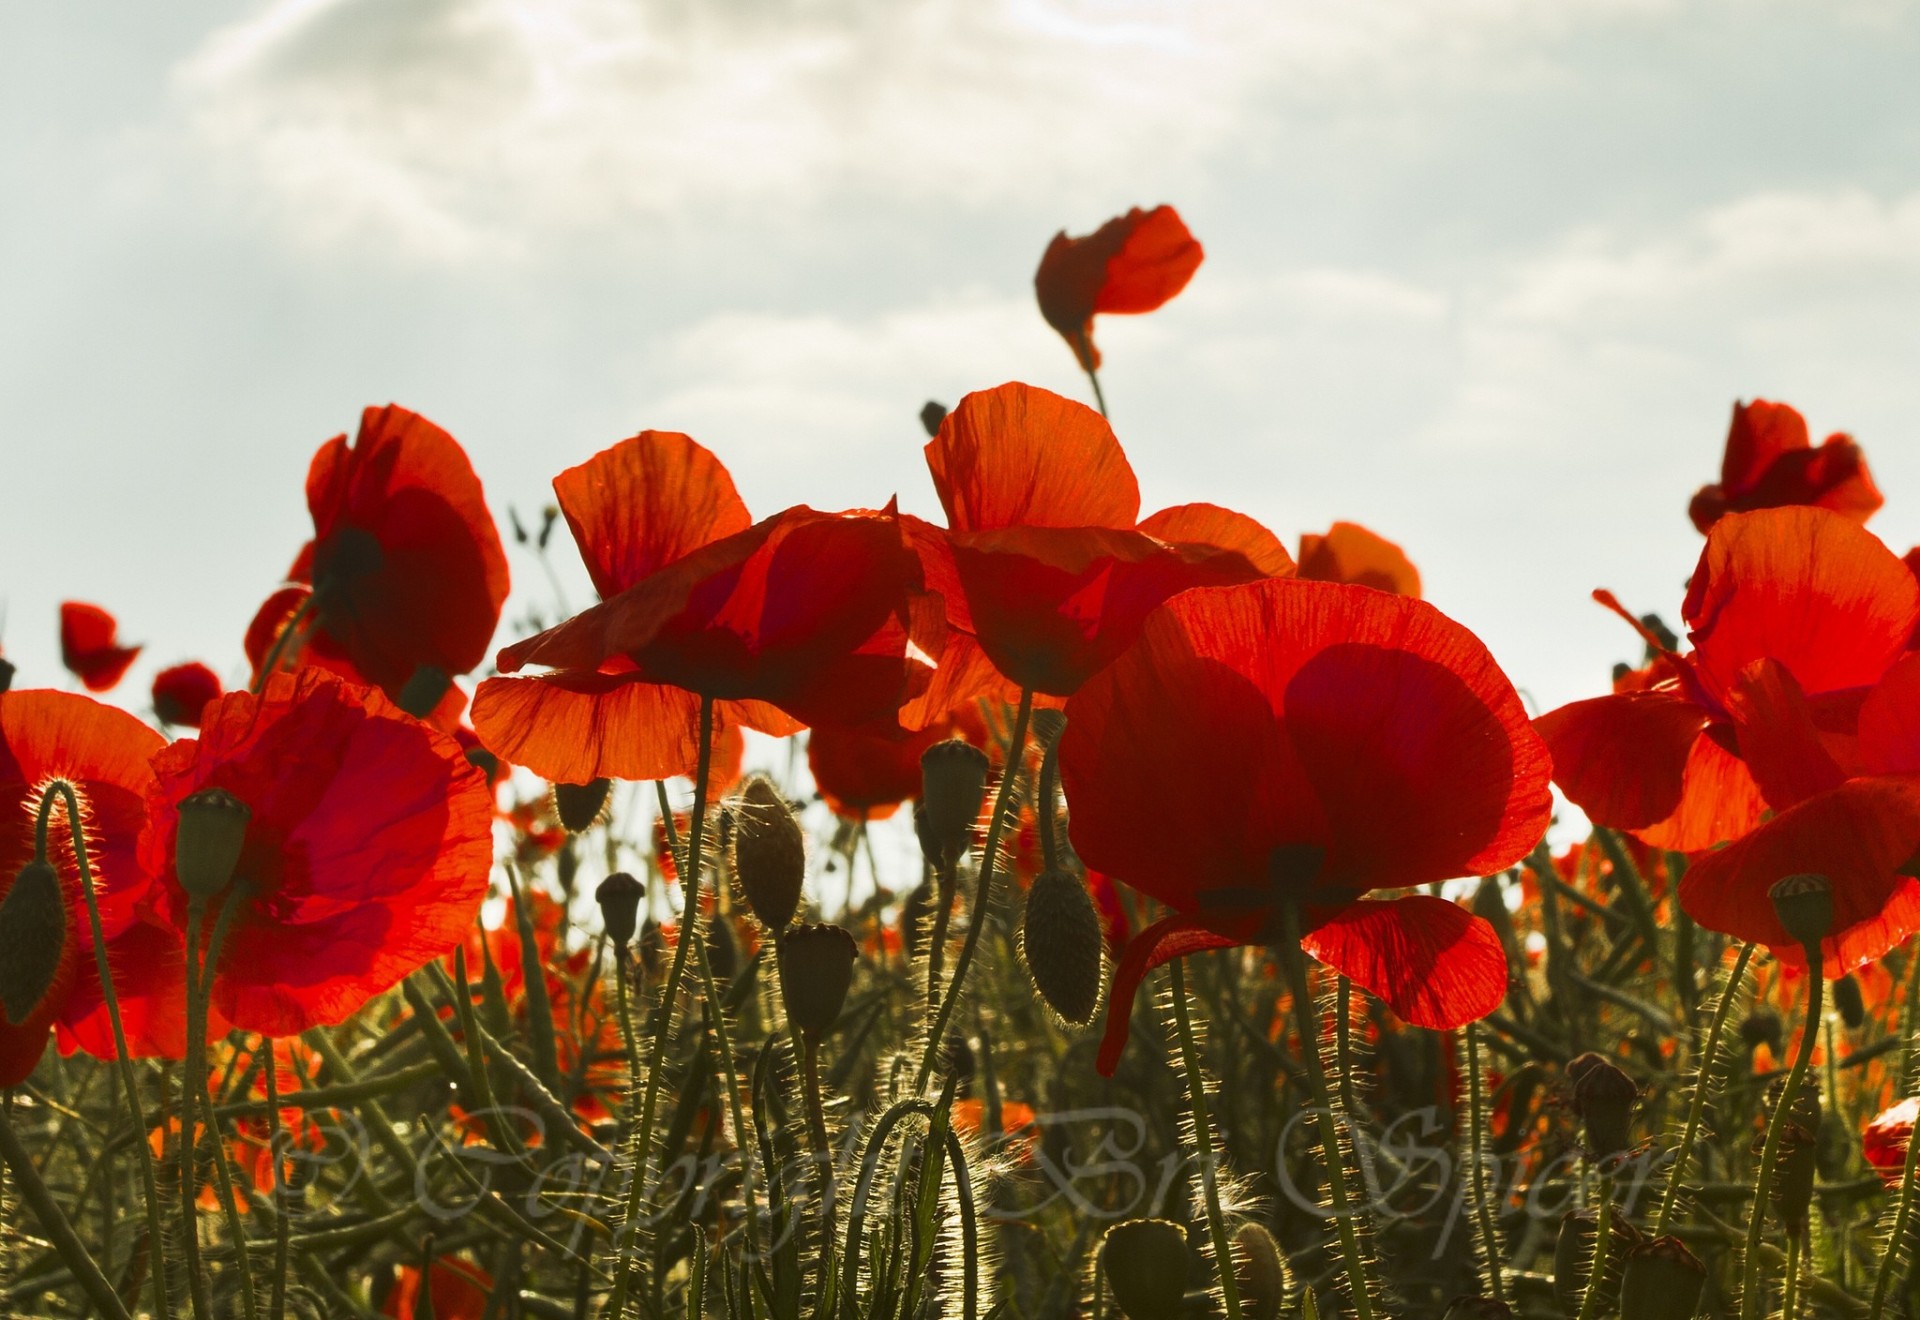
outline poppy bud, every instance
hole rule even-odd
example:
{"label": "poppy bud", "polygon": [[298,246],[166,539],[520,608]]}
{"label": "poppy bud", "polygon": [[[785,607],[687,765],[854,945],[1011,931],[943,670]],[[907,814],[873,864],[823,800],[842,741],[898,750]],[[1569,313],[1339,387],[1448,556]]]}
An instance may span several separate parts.
{"label": "poppy bud", "polygon": [[1568,1076],[1573,1080],[1573,1106],[1585,1125],[1588,1147],[1596,1157],[1606,1157],[1625,1151],[1631,1146],[1630,1121],[1639,1090],[1626,1073],[1605,1057],[1591,1052],[1578,1057],[1567,1065]]}
{"label": "poppy bud", "polygon": [[571,834],[582,833],[598,822],[609,800],[612,782],[606,778],[597,778],[583,784],[552,783],[552,790],[555,812],[562,826]]}
{"label": "poppy bud", "polygon": [[[1553,1292],[1565,1314],[1571,1317],[1580,1312],[1597,1234],[1597,1213],[1581,1207],[1569,1212],[1562,1222],[1555,1249]],[[1611,1219],[1608,1254],[1595,1285],[1600,1291],[1596,1299],[1599,1315],[1611,1314],[1617,1297],[1621,1267],[1627,1255],[1642,1239],[1641,1234],[1624,1216],[1616,1212]]]}
{"label": "poppy bud", "polygon": [[251,814],[250,808],[232,793],[220,788],[203,788],[179,802],[175,853],[176,873],[180,883],[193,900],[206,900],[223,892],[232,880],[243,850]]}
{"label": "poppy bud", "polygon": [[928,437],[936,436],[949,411],[946,406],[936,401],[929,400],[923,407],[919,414],[919,419]]}
{"label": "poppy bud", "polygon": [[1512,1314],[1511,1308],[1504,1303],[1476,1295],[1456,1297],[1450,1304],[1442,1320],[1511,1320]]}
{"label": "poppy bud", "polygon": [[1765,1044],[1776,1057],[1784,1047],[1784,1023],[1777,1012],[1765,1006],[1755,1008],[1741,1023],[1739,1028],[1742,1040],[1750,1052]]}
{"label": "poppy bud", "polygon": [[10,688],[13,677],[17,671],[15,664],[0,656],[0,694],[7,692]]}
{"label": "poppy bud", "polygon": [[27,862],[0,903],[0,1005],[8,1025],[18,1027],[43,1003],[58,973],[68,934],[68,915],[59,875],[43,856]]}
{"label": "poppy bud", "polygon": [[1114,1301],[1129,1320],[1178,1320],[1184,1313],[1184,1300],[1189,1263],[1185,1231],[1176,1223],[1158,1219],[1135,1219],[1118,1224],[1106,1232],[1099,1259]]}
{"label": "poppy bud", "polygon": [[1850,973],[1832,982],[1830,989],[1834,1005],[1848,1030],[1859,1030],[1865,1022],[1865,1005],[1860,985],[1857,979]]}
{"label": "poppy bud", "polygon": [[986,753],[961,739],[949,739],[932,745],[922,754],[924,825],[916,821],[928,860],[941,870],[951,869],[972,844],[974,831],[985,802],[989,763]]}
{"label": "poppy bud", "polygon": [[1050,707],[1040,707],[1031,713],[1030,726],[1035,740],[1044,748],[1051,748],[1064,731],[1066,724],[1065,711]]}
{"label": "poppy bud", "polygon": [[1277,1320],[1285,1301],[1286,1272],[1282,1255],[1272,1234],[1260,1223],[1249,1221],[1238,1226],[1233,1239],[1236,1277],[1244,1315],[1250,1320]]}
{"label": "poppy bud", "polygon": [[1621,1315],[1637,1320],[1690,1320],[1696,1313],[1706,1278],[1706,1268],[1678,1238],[1667,1236],[1638,1244],[1626,1256],[1620,1290]]}
{"label": "poppy bud", "polygon": [[634,937],[639,906],[644,890],[640,882],[628,872],[615,872],[606,877],[596,888],[595,897],[601,909],[606,934],[623,953]]}
{"label": "poppy bud", "polygon": [[[1821,1114],[1818,1086],[1803,1082],[1783,1120],[1770,1189],[1771,1208],[1778,1221],[1791,1232],[1798,1232],[1805,1226],[1817,1172],[1818,1158],[1818,1136]],[[1781,1078],[1769,1088],[1769,1102],[1777,1104],[1784,1082]]]}
{"label": "poppy bud", "polygon": [[[909,892],[902,905],[900,921],[900,933],[903,946],[909,959],[917,957],[921,942],[925,935],[924,926],[933,905],[933,891],[929,885],[922,883]],[[916,821],[921,818],[920,813],[916,813]]]}
{"label": "poppy bud", "polygon": [[796,925],[781,935],[778,947],[781,983],[789,1019],[808,1041],[817,1041],[837,1020],[849,991],[857,947],[852,935],[839,926],[824,925]]}
{"label": "poppy bud", "polygon": [[452,676],[443,669],[430,665],[420,665],[412,673],[397,696],[395,704],[404,712],[418,719],[426,719],[436,708],[452,686]]}
{"label": "poppy bud", "polygon": [[1816,949],[1832,930],[1834,915],[1832,888],[1827,877],[1816,873],[1802,873],[1785,877],[1771,885],[1769,893],[1776,915],[1790,936],[1809,950]]}
{"label": "poppy bud", "polygon": [[1100,920],[1084,885],[1077,877],[1060,870],[1046,870],[1035,879],[1027,894],[1021,944],[1029,975],[1044,1001],[1064,1020],[1077,1026],[1091,1022],[1099,1001],[1104,942]]}
{"label": "poppy bud", "polygon": [[733,870],[748,903],[763,925],[777,932],[790,924],[800,903],[805,872],[805,844],[801,829],[787,801],[765,776],[753,776],[742,788],[733,809],[735,823],[732,842]]}

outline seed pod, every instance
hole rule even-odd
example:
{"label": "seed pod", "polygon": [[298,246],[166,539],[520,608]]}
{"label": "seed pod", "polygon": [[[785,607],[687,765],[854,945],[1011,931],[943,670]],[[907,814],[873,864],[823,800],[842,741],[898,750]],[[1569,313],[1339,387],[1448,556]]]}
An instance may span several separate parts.
{"label": "seed pod", "polygon": [[600,820],[610,798],[611,780],[604,778],[597,778],[583,784],[552,783],[552,790],[555,813],[563,827],[570,833],[577,834],[586,831]]}
{"label": "seed pod", "polygon": [[68,912],[58,873],[45,859],[36,857],[23,867],[0,903],[0,1005],[8,1025],[19,1027],[41,1006],[56,980],[68,937]]}
{"label": "seed pod", "polygon": [[1678,1238],[1668,1236],[1641,1243],[1628,1252],[1623,1269],[1620,1297],[1621,1315],[1636,1320],[1690,1320],[1696,1313],[1707,1275],[1705,1267]]}
{"label": "seed pod", "polygon": [[1112,1297],[1128,1320],[1181,1320],[1189,1263],[1185,1232],[1178,1224],[1158,1219],[1137,1219],[1121,1223],[1108,1230],[1101,1247],[1100,1262]]}
{"label": "seed pod", "polygon": [[800,903],[805,871],[805,843],[800,827],[787,801],[767,778],[755,775],[744,784],[731,810],[735,822],[732,842],[733,872],[755,916],[769,929],[778,932],[790,924]]}
{"label": "seed pod", "polygon": [[398,694],[395,704],[404,712],[424,721],[436,708],[452,686],[452,677],[446,670],[430,665],[421,665],[416,668]]}
{"label": "seed pod", "polygon": [[779,938],[778,951],[782,990],[790,1022],[810,1041],[816,1041],[837,1021],[849,990],[857,946],[850,932],[832,925],[802,925],[789,928]]}
{"label": "seed pod", "polygon": [[1847,1029],[1858,1030],[1864,1025],[1866,1013],[1862,991],[1858,980],[1850,973],[1832,982],[1831,991],[1834,1005]]}
{"label": "seed pod", "polygon": [[1286,1300],[1286,1270],[1283,1257],[1273,1235],[1260,1223],[1248,1221],[1241,1224],[1235,1232],[1233,1241],[1236,1277],[1246,1320],[1277,1320]]}
{"label": "seed pod", "polygon": [[602,881],[595,890],[595,897],[601,908],[605,930],[617,948],[623,952],[634,938],[639,905],[644,893],[643,885],[627,872],[615,872]]}
{"label": "seed pod", "polygon": [[[1802,1232],[1807,1221],[1818,1165],[1818,1138],[1821,1116],[1819,1089],[1815,1083],[1804,1082],[1784,1116],[1770,1188],[1771,1210],[1777,1220],[1791,1232]],[[1778,1103],[1784,1083],[1784,1077],[1769,1087],[1769,1105]]]}
{"label": "seed pod", "polygon": [[1801,873],[1784,877],[1771,886],[1769,893],[1776,915],[1788,934],[1805,948],[1814,949],[1831,933],[1834,917],[1834,903],[1831,884],[1826,876],[1814,873]]}
{"label": "seed pod", "polygon": [[1021,944],[1030,977],[1045,1002],[1066,1022],[1083,1026],[1091,1021],[1099,1002],[1104,943],[1100,920],[1084,885],[1077,877],[1060,870],[1047,870],[1036,878],[1027,894]]}
{"label": "seed pod", "polygon": [[1442,1320],[1511,1320],[1512,1314],[1511,1308],[1504,1303],[1476,1295],[1456,1297],[1449,1305]]}
{"label": "seed pod", "polygon": [[204,788],[179,802],[175,860],[177,879],[192,898],[202,900],[217,896],[230,884],[244,848],[251,813],[248,805],[231,793],[219,788]]}
{"label": "seed pod", "polygon": [[1589,1052],[1568,1063],[1567,1074],[1573,1081],[1573,1106],[1585,1125],[1589,1150],[1597,1157],[1613,1156],[1631,1147],[1631,1116],[1639,1091],[1629,1076],[1615,1064],[1601,1055]]}
{"label": "seed pod", "polygon": [[985,802],[989,763],[986,753],[961,739],[949,739],[932,745],[922,754],[922,803],[925,821],[915,820],[928,861],[940,870],[951,870],[972,845],[975,827]]}
{"label": "seed pod", "polygon": [[1777,1012],[1763,1005],[1755,1008],[1742,1021],[1739,1029],[1742,1040],[1750,1053],[1764,1043],[1776,1057],[1781,1053],[1784,1043],[1784,1023]]}

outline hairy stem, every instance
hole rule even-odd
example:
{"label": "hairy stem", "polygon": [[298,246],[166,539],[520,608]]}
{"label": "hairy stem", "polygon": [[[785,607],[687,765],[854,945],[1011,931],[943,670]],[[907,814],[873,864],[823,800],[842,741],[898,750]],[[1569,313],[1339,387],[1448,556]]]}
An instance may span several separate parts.
{"label": "hairy stem", "polygon": [[1183,958],[1171,961],[1171,1003],[1193,1122],[1196,1153],[1200,1163],[1202,1185],[1209,1230],[1227,1320],[1240,1320],[1241,1310],[1230,1236],[1221,1204],[1217,1158],[1213,1148],[1212,1122],[1204,1077],[1191,1018]]}

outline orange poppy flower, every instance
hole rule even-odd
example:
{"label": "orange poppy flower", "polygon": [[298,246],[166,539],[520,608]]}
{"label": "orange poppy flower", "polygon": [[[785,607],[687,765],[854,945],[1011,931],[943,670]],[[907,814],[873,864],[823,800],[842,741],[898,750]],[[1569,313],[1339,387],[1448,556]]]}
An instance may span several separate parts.
{"label": "orange poppy flower", "polygon": [[1420,573],[1399,546],[1359,525],[1348,522],[1335,522],[1326,534],[1305,533],[1301,536],[1297,575],[1303,579],[1354,583],[1401,595],[1418,598],[1422,595]]}
{"label": "orange poppy flower", "polygon": [[251,808],[244,848],[225,902],[239,904],[213,974],[212,1003],[235,1027],[279,1037],[339,1021],[460,941],[484,899],[492,863],[492,805],[484,777],[452,738],[406,715],[378,693],[311,670],[271,676],[262,694],[230,693],[207,707],[199,738],[177,741],[157,754],[140,857],[160,882],[152,901],[184,930],[188,899],[173,869],[179,801],[206,787],[224,788]]}
{"label": "orange poppy flower", "polygon": [[1033,280],[1044,319],[1066,339],[1084,370],[1096,370],[1102,360],[1091,335],[1093,318],[1097,313],[1137,314],[1156,310],[1186,287],[1205,255],[1173,207],[1164,204],[1147,211],[1137,207],[1108,221],[1092,234],[1074,239],[1063,230],[1051,239]]}
{"label": "orange poppy flower", "polygon": [[[428,1280],[428,1297],[435,1320],[484,1320],[493,1283],[491,1276],[477,1266],[457,1257],[443,1256],[433,1262]],[[415,1265],[400,1265],[394,1285],[383,1304],[381,1314],[394,1320],[411,1320],[417,1312],[423,1272]]]}
{"label": "orange poppy flower", "polygon": [[823,800],[837,815],[852,820],[875,821],[891,817],[902,803],[919,797],[922,779],[920,758],[927,748],[949,736],[951,729],[942,722],[902,739],[833,730],[816,730],[809,736],[807,750],[809,769]]}
{"label": "orange poppy flower", "polygon": [[152,688],[152,698],[155,714],[164,724],[186,727],[197,727],[204,707],[223,692],[223,687],[217,674],[206,665],[198,662],[191,662],[166,668],[155,677]]}
{"label": "orange poppy flower", "polygon": [[1150,610],[1179,591],[1293,573],[1292,560],[1274,534],[1246,516],[1205,503],[1175,506],[1140,521],[1138,482],[1107,421],[1089,408],[1034,386],[1012,383],[965,396],[924,451],[949,523],[948,540],[972,628],[987,656],[1008,681],[1041,693],[1067,697],[1130,644]]}
{"label": "orange poppy flower", "polygon": [[60,640],[64,666],[81,679],[88,691],[103,692],[116,686],[141,650],[140,646],[125,647],[118,644],[117,623],[113,615],[96,605],[69,601],[60,605]]}
{"label": "orange poppy flower", "polygon": [[1075,849],[1089,866],[1163,902],[1174,914],[1132,938],[1116,971],[1099,1068],[1110,1074],[1124,1046],[1134,993],[1144,974],[1164,961],[1199,950],[1274,941],[1283,929],[1281,903],[1299,903],[1305,950],[1377,994],[1406,1020],[1426,1027],[1454,1027],[1486,1015],[1505,995],[1508,972],[1498,936],[1487,923],[1454,904],[1425,894],[1380,902],[1367,893],[1498,871],[1527,855],[1550,819],[1549,760],[1510,683],[1475,636],[1425,603],[1346,584],[1273,580],[1183,593],[1150,616],[1137,643],[1070,700],[1059,754]]}
{"label": "orange poppy flower", "polygon": [[1571,703],[1541,717],[1535,724],[1553,750],[1556,783],[1597,824],[1629,831],[1649,845],[1690,853],[1742,835],[1759,822],[1770,804],[1777,810],[1806,795],[1791,787],[1810,767],[1795,755],[1810,740],[1843,763],[1852,762],[1851,740],[1861,698],[1906,649],[1920,621],[1920,581],[1876,538],[1855,522],[1825,509],[1793,507],[1727,515],[1710,532],[1683,609],[1694,651],[1684,656],[1660,649],[1669,674],[1647,688]]}
{"label": "orange poppy flower", "polygon": [[1818,448],[1812,446],[1804,416],[1790,406],[1756,398],[1751,404],[1735,403],[1724,454],[1721,481],[1704,486],[1691,500],[1688,516],[1704,535],[1727,513],[1791,505],[1819,506],[1863,523],[1884,504],[1856,441],[1842,432],[1829,435]]}
{"label": "orange poppy flower", "polygon": [[1916,1119],[1920,1117],[1920,1098],[1910,1098],[1902,1100],[1878,1115],[1867,1124],[1862,1133],[1862,1150],[1866,1161],[1890,1187],[1898,1187],[1903,1179],[1905,1163]]}

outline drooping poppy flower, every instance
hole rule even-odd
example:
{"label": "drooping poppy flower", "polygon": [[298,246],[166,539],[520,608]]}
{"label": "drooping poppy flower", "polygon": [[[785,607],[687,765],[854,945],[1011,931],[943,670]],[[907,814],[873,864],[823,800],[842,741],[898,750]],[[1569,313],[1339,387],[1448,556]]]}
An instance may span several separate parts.
{"label": "drooping poppy flower", "polygon": [[1034,276],[1036,294],[1044,319],[1067,340],[1084,370],[1096,370],[1102,359],[1093,341],[1092,322],[1097,313],[1135,314],[1154,311],[1184,289],[1203,260],[1203,250],[1172,206],[1162,205],[1147,211],[1137,207],[1108,221],[1092,234],[1074,239],[1061,230],[1051,241]]}
{"label": "drooping poppy flower", "polygon": [[1428,894],[1377,901],[1367,893],[1495,872],[1521,859],[1543,834],[1551,811],[1548,756],[1505,675],[1473,634],[1425,603],[1346,584],[1273,580],[1183,593],[1151,615],[1135,645],[1070,699],[1059,754],[1075,849],[1088,866],[1159,900],[1174,912],[1131,940],[1116,972],[1099,1067],[1110,1074],[1123,1048],[1135,989],[1150,969],[1184,953],[1280,939],[1286,903],[1297,903],[1304,950],[1371,990],[1414,1025],[1451,1028],[1486,1015],[1504,998],[1508,973],[1499,938],[1485,920]]}
{"label": "drooping poppy flower", "polygon": [[[136,851],[153,776],[148,761],[165,740],[131,715],[75,694],[28,690],[0,694],[0,922],[19,918],[4,907],[21,869],[34,858],[37,814],[44,786],[57,777],[71,783],[78,794],[101,918],[130,1049],[136,1055],[184,1053],[184,1020],[179,993],[184,977],[183,943],[178,936],[140,921],[137,908],[152,882]],[[59,878],[61,904],[54,928],[0,932],[9,959],[27,952],[14,941],[29,938],[48,953],[48,975],[35,1003],[10,1003],[0,1015],[0,1087],[15,1085],[34,1069],[55,1026],[68,1053],[77,1046],[101,1057],[114,1057],[114,1044],[101,1000],[90,920],[63,803],[57,796],[50,820],[48,858]]]}
{"label": "drooping poppy flower", "polygon": [[1176,506],[1140,521],[1138,482],[1108,423],[1093,410],[1040,388],[1014,383],[970,394],[949,414],[924,452],[949,522],[948,540],[972,629],[988,658],[1012,683],[1046,694],[1067,697],[1130,644],[1148,613],[1167,598],[1190,587],[1241,582],[1293,573],[1292,560],[1274,534],[1244,515],[1204,503]]}
{"label": "drooping poppy flower", "polygon": [[152,689],[152,699],[155,713],[164,724],[197,728],[203,708],[222,693],[223,687],[218,676],[204,663],[190,662],[164,669],[155,677]]}
{"label": "drooping poppy flower", "polygon": [[[1741,836],[1758,823],[1782,785],[1769,786],[1765,774],[1795,775],[1792,758],[1767,754],[1768,741],[1805,732],[1793,715],[1801,706],[1828,752],[1846,761],[1861,698],[1906,649],[1920,621],[1920,582],[1879,540],[1855,522],[1822,508],[1792,507],[1729,515],[1715,525],[1694,573],[1683,610],[1694,650],[1682,657],[1642,628],[1666,675],[1648,687],[1564,705],[1535,722],[1553,750],[1556,783],[1595,823],[1630,832],[1655,847],[1692,852]],[[1757,776],[1755,761],[1771,768]]]}
{"label": "drooping poppy flower", "polygon": [[[426,1278],[431,1311],[436,1320],[484,1320],[493,1284],[491,1276],[477,1266],[459,1257],[443,1256],[434,1261]],[[401,1265],[380,1314],[399,1320],[411,1320],[416,1315],[423,1278],[422,1272],[416,1265]]]}
{"label": "drooping poppy flower", "polygon": [[60,640],[64,666],[80,678],[88,691],[103,692],[116,686],[141,650],[140,646],[122,647],[118,641],[118,625],[113,615],[96,605],[69,601],[60,605]]}
{"label": "drooping poppy flower", "polygon": [[1916,1119],[1920,1117],[1920,1098],[1908,1097],[1882,1112],[1867,1124],[1862,1133],[1862,1150],[1866,1161],[1890,1187],[1898,1187],[1903,1179],[1905,1163]]}
{"label": "drooping poppy flower", "polygon": [[[312,659],[398,699],[421,670],[452,676],[469,672],[485,660],[510,583],[504,548],[467,454],[447,432],[402,407],[366,408],[354,443],[338,435],[315,453],[306,482],[315,532],[288,574],[291,582],[311,589],[310,600],[296,591],[292,603],[311,608],[313,628],[303,638]],[[299,659],[282,646],[276,667],[288,667]],[[256,618],[256,631],[272,626]]]}
{"label": "drooping poppy flower", "polygon": [[1421,580],[1418,571],[1399,546],[1359,525],[1348,522],[1335,522],[1326,534],[1305,533],[1301,538],[1297,573],[1302,579],[1353,583],[1416,598],[1421,596]]}
{"label": "drooping poppy flower", "polygon": [[657,779],[690,773],[697,763],[697,714],[702,697],[714,699],[716,726],[742,724],[781,737],[812,723],[876,731],[899,728],[899,711],[928,687],[945,644],[943,601],[926,587],[921,560],[895,511],[825,513],[798,506],[755,524],[718,459],[683,434],[649,431],[631,438],[555,478],[555,493],[603,603],[499,653],[504,674],[538,663],[554,671],[537,677],[487,680],[474,701],[473,724],[489,748],[551,780],[579,783],[595,778]]}
{"label": "drooping poppy flower", "polygon": [[350,686],[320,670],[272,675],[262,693],[231,692],[206,708],[199,738],[177,741],[155,756],[149,823],[140,843],[143,863],[159,880],[152,901],[182,930],[189,902],[173,868],[179,802],[203,788],[224,788],[250,807],[245,844],[232,886],[216,903],[239,903],[213,972],[212,1004],[236,1027],[278,1037],[341,1021],[374,996],[459,943],[485,896],[492,859],[492,806],[483,773],[469,762],[454,739],[403,713],[377,691]]}
{"label": "drooping poppy flower", "polygon": [[1692,499],[1688,513],[1697,529],[1705,535],[1725,514],[1791,505],[1818,506],[1863,523],[1884,504],[1857,443],[1845,433],[1834,433],[1814,448],[1805,419],[1791,406],[1758,399],[1749,404],[1735,403],[1723,459],[1721,481],[1704,486]]}

